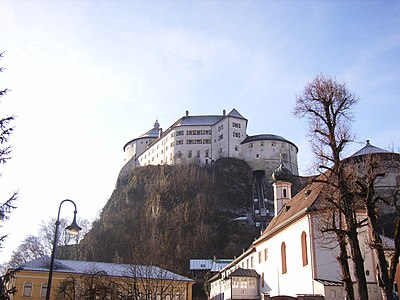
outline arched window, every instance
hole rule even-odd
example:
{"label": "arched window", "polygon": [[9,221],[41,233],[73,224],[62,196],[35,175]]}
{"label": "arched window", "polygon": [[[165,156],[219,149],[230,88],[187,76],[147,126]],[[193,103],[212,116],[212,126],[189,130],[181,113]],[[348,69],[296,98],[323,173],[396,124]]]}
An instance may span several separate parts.
{"label": "arched window", "polygon": [[301,242],[302,256],[302,260],[303,266],[306,266],[308,263],[307,246],[307,236],[305,232],[303,231],[301,235]]}
{"label": "arched window", "polygon": [[282,270],[282,274],[288,273],[287,272],[286,255],[286,246],[284,242],[282,242],[281,247],[281,256]]}

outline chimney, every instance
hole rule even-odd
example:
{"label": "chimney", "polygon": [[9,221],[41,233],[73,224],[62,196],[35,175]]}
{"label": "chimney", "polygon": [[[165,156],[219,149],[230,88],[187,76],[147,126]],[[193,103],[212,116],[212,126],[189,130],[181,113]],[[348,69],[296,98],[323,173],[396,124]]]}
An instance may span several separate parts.
{"label": "chimney", "polygon": [[223,109],[223,116],[226,116],[226,111],[227,110]]}
{"label": "chimney", "polygon": [[190,116],[189,115],[189,111],[187,109],[186,111],[186,117]]}

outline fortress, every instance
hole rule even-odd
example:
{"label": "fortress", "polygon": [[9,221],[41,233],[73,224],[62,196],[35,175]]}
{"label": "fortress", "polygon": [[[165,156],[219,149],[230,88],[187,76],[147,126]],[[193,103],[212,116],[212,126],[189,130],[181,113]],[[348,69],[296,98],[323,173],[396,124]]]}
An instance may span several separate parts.
{"label": "fortress", "polygon": [[[220,158],[234,158],[246,161],[253,171],[252,215],[250,219],[246,215],[244,218],[263,230],[274,215],[274,207],[272,183],[272,174],[279,167],[284,167],[299,180],[297,156],[298,148],[294,143],[280,136],[272,134],[260,134],[251,136],[247,134],[247,126],[248,120],[241,115],[236,109],[232,109],[227,115],[224,109],[221,115],[199,115],[191,116],[188,111],[165,131],[161,129],[157,119],[152,129],[125,144],[123,148],[126,155],[125,164],[121,170],[118,178],[124,178],[135,168],[150,165],[165,165],[194,164],[210,165]],[[296,191],[296,183],[293,187]]]}
{"label": "fortress", "polygon": [[222,115],[189,115],[189,111],[170,126],[167,130],[163,131],[157,119],[152,129],[138,137],[131,140],[124,145],[123,149],[126,155],[125,162],[120,175],[125,175],[134,168],[147,165],[180,164],[188,163],[211,164],[219,158],[230,157],[245,160],[254,171],[264,171],[267,177],[271,177],[272,172],[280,165],[281,160],[293,175],[298,175],[298,167],[297,158],[298,148],[294,143],[280,136],[272,134],[262,134],[250,136],[246,133],[248,120],[241,115],[235,108],[227,114],[224,109]]}

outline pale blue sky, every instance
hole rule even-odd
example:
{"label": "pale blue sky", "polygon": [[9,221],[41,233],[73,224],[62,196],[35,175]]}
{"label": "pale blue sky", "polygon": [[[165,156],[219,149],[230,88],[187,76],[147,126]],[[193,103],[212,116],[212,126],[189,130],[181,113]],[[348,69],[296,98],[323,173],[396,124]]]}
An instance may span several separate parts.
{"label": "pale blue sky", "polygon": [[[10,236],[1,254],[5,258],[27,234],[35,234],[41,220],[56,216],[59,203],[66,198],[74,200],[78,207],[78,216],[93,219],[110,197],[124,157],[122,147],[126,142],[150,129],[156,118],[165,129],[189,110],[191,114],[220,114],[235,107],[248,121],[248,134],[270,133],[281,135],[299,146],[300,171],[303,175],[311,160],[306,134],[307,122],[293,118],[291,113],[295,102],[295,96],[301,92],[305,84],[321,73],[341,79],[361,99],[355,110],[356,118],[353,128],[358,140],[348,151],[349,155],[362,147],[366,139],[381,148],[400,147],[399,95],[400,91],[400,1],[392,1],[145,1],[14,1],[0,0],[0,50],[5,52],[1,65],[7,68],[0,76],[0,88],[8,87],[13,90],[0,103],[2,114],[11,113],[19,116],[14,123],[16,129],[11,141],[14,148],[13,159],[4,170],[0,183],[3,197],[12,190],[20,190],[17,208],[3,228]],[[73,209],[66,204],[62,211],[62,216],[71,217]]]}

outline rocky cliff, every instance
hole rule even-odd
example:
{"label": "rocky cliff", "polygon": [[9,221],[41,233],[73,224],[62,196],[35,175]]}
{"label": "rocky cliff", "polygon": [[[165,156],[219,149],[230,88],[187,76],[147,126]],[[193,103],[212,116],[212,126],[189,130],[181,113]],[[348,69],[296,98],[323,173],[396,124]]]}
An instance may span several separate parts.
{"label": "rocky cliff", "polygon": [[187,273],[190,259],[219,257],[230,258],[241,253],[254,239],[260,233],[253,225],[234,219],[240,216],[245,216],[252,213],[252,173],[250,167],[243,161],[224,157],[211,165],[148,166],[135,169],[127,176],[119,178],[116,188],[97,221],[81,243],[80,259],[124,263],[155,264],[183,274]]}

